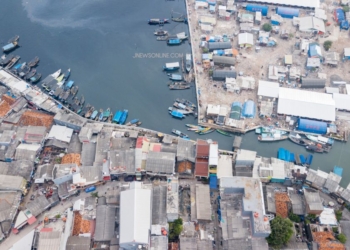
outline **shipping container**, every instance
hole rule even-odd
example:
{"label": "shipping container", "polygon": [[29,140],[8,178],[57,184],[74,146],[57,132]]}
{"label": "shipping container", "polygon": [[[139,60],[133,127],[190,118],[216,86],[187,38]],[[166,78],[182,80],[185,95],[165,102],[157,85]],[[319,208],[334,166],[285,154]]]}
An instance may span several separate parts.
{"label": "shipping container", "polygon": [[92,192],[96,190],[96,187],[94,186],[92,186],[85,189],[86,194],[87,193]]}
{"label": "shipping container", "polygon": [[299,118],[298,123],[298,130],[302,131],[307,132],[318,134],[326,134],[327,132],[327,123],[325,122],[323,122],[312,120],[307,119]]}
{"label": "shipping container", "polygon": [[334,12],[333,11],[335,21],[339,24],[344,20],[345,20],[345,15],[343,9],[339,8],[337,9],[335,9]]}
{"label": "shipping container", "polygon": [[249,4],[246,6],[246,10],[252,12],[261,12],[263,16],[267,16],[268,10],[268,6],[258,5],[253,4]]}
{"label": "shipping container", "polygon": [[278,7],[276,11],[277,14],[284,18],[288,18],[293,19],[293,17],[298,17],[299,15],[299,9],[290,8],[284,7]]}

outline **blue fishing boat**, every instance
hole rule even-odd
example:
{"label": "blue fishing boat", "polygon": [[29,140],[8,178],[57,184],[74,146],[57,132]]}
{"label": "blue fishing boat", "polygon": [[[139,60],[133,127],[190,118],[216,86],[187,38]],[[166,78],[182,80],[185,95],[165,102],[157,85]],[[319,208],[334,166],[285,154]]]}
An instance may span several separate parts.
{"label": "blue fishing boat", "polygon": [[171,63],[166,63],[164,67],[163,65],[163,70],[166,71],[175,71],[179,69],[180,67],[179,62],[175,62]]}
{"label": "blue fishing boat", "polygon": [[24,63],[19,63],[15,65],[12,69],[12,71],[19,70],[22,66]]}
{"label": "blue fishing boat", "polygon": [[70,67],[64,74],[63,80],[67,80],[69,78],[71,71]]}
{"label": "blue fishing boat", "polygon": [[183,42],[181,41],[183,40],[176,38],[172,39],[168,39],[167,44],[170,45],[179,45]]}
{"label": "blue fishing boat", "polygon": [[134,119],[132,120],[125,125],[128,126],[135,124],[139,122],[139,119]]}
{"label": "blue fishing boat", "polygon": [[74,81],[71,80],[70,82],[69,80],[65,86],[66,89],[68,89],[72,88],[73,84],[74,86]]}
{"label": "blue fishing boat", "polygon": [[185,117],[183,113],[176,111],[170,111],[172,112],[168,112],[172,115],[172,117],[181,119]]}
{"label": "blue fishing boat", "polygon": [[35,74],[33,77],[32,76],[29,80],[33,83],[34,83],[38,82],[41,78],[42,74],[40,73]]}
{"label": "blue fishing boat", "polygon": [[96,110],[94,110],[93,113],[92,113],[90,118],[93,120],[95,119],[98,113],[98,111]]}
{"label": "blue fishing boat", "polygon": [[106,121],[109,117],[111,113],[110,110],[110,108],[107,108],[103,113],[103,121]]}
{"label": "blue fishing boat", "polygon": [[124,124],[125,124],[128,114],[128,110],[124,109],[126,110],[124,110],[119,123],[123,125]]}
{"label": "blue fishing boat", "polygon": [[18,42],[17,41],[13,41],[15,42],[12,42],[2,47],[3,52],[8,52],[14,49],[18,46]]}
{"label": "blue fishing boat", "polygon": [[115,114],[112,121],[115,123],[119,123],[122,115],[123,113],[123,111],[118,110]]}
{"label": "blue fishing boat", "polygon": [[99,119],[98,117],[99,121],[102,121],[104,116],[104,113],[102,109],[100,111]]}
{"label": "blue fishing boat", "polygon": [[175,81],[182,81],[183,79],[182,75],[178,74],[169,74],[169,79]]}

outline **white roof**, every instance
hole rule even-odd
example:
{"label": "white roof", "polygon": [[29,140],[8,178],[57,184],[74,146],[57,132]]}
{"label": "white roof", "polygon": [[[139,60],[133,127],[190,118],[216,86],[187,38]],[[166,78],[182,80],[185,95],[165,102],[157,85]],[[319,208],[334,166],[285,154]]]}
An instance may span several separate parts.
{"label": "white roof", "polygon": [[350,95],[350,84],[346,84],[346,89],[347,95]]}
{"label": "white roof", "polygon": [[309,31],[316,30],[324,33],[325,32],[325,28],[324,21],[321,19],[311,16],[306,16],[308,17],[303,17],[299,18],[299,30],[302,31]]}
{"label": "white roof", "polygon": [[335,121],[335,102],[331,95],[325,93],[321,93],[309,91],[305,91],[296,89],[288,88],[279,88],[278,113],[281,114],[291,115],[328,121]]}
{"label": "white roof", "polygon": [[259,96],[263,96],[275,98],[278,98],[279,92],[279,84],[276,82],[272,82],[259,80],[258,95]]}
{"label": "white roof", "polygon": [[218,115],[220,112],[220,105],[218,105],[208,104],[207,110],[207,114],[209,114]]}
{"label": "white roof", "polygon": [[324,9],[316,8],[315,9],[315,17],[325,20],[327,20],[327,15],[325,10]]}
{"label": "white roof", "polygon": [[196,10],[199,6],[200,7],[208,8],[208,3],[207,2],[197,1],[196,0],[195,5]]}
{"label": "white roof", "polygon": [[209,165],[213,165],[217,166],[218,164],[218,159],[219,155],[218,148],[218,144],[212,144],[214,143],[210,144],[209,151]]}
{"label": "white roof", "polygon": [[266,3],[278,5],[292,6],[305,7],[314,8],[318,8],[320,5],[320,1],[318,0],[253,0],[253,2],[262,3]]}
{"label": "white roof", "polygon": [[10,249],[11,250],[31,250],[34,238],[35,231],[34,229],[31,231],[23,237],[16,242]]}
{"label": "white roof", "polygon": [[179,62],[173,62],[171,63],[167,63],[164,65],[168,68],[177,67],[179,67]]}
{"label": "white roof", "polygon": [[231,177],[233,176],[232,165],[232,157],[228,155],[220,155],[218,160],[217,173],[217,178],[219,179],[223,177]]}
{"label": "white roof", "polygon": [[54,125],[53,125],[48,136],[48,139],[56,139],[65,142],[69,143],[71,140],[71,138],[73,133],[73,129],[64,126]]}
{"label": "white roof", "polygon": [[253,34],[249,33],[240,33],[238,36],[238,44],[249,44],[253,45],[254,43]]}
{"label": "white roof", "polygon": [[141,183],[136,183],[140,185],[135,185],[133,189],[126,190],[121,192],[120,197],[120,237],[119,241],[121,245],[127,243],[149,244],[149,232],[151,228],[151,189],[142,189],[141,187]]}
{"label": "white roof", "polygon": [[339,88],[331,87],[326,87],[326,93],[331,94],[335,93],[339,93]]}
{"label": "white roof", "polygon": [[335,106],[337,109],[350,111],[350,95],[335,93],[333,93],[333,98],[335,102]]}
{"label": "white roof", "polygon": [[32,151],[36,151],[34,152],[38,151],[41,147],[41,145],[39,144],[25,144],[23,143],[19,145],[16,149],[22,149]]}
{"label": "white roof", "polygon": [[350,56],[350,48],[344,48],[344,56]]}
{"label": "white roof", "polygon": [[320,224],[325,225],[338,225],[334,210],[335,209],[324,207],[323,212],[319,215]]}

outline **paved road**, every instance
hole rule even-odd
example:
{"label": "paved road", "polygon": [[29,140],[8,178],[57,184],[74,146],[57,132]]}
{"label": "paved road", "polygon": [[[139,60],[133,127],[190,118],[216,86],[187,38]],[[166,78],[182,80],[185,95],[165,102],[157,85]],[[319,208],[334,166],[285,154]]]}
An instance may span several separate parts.
{"label": "paved road", "polygon": [[[2,243],[0,245],[0,249],[6,249],[6,250],[10,249],[13,245],[15,243],[21,239],[28,234],[31,230],[35,229],[38,225],[38,223],[34,223],[34,224],[25,226],[20,230],[19,234],[13,234],[11,233],[9,237]],[[90,193],[81,192],[80,196],[76,197],[77,196],[74,196],[54,207],[48,213],[53,214],[63,212],[70,207],[73,206],[74,202],[78,200],[79,199],[87,197],[91,195]],[[120,182],[116,182],[112,181],[114,182],[108,182],[104,185],[98,186],[97,189],[99,196],[103,196],[107,190],[111,187],[115,186],[115,185]],[[37,221],[42,221],[44,218],[45,211],[44,213],[40,215],[37,217]]]}

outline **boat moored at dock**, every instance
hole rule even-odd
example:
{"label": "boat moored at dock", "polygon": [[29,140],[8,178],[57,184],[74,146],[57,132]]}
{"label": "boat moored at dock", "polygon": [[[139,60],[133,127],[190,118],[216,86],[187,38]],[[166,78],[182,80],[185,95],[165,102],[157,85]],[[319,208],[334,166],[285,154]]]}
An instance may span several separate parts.
{"label": "boat moored at dock", "polygon": [[182,42],[182,40],[178,38],[171,38],[167,40],[167,44],[170,45],[180,45]]}
{"label": "boat moored at dock", "polygon": [[178,130],[172,129],[172,133],[182,138],[188,138],[188,135],[185,134]]}
{"label": "boat moored at dock", "polygon": [[20,56],[19,55],[15,55],[17,56],[14,56],[8,64],[7,63],[6,69],[10,69],[11,68],[20,60]]}
{"label": "boat moored at dock", "polygon": [[183,76],[179,74],[169,74],[169,79],[175,81],[182,81],[183,80]]}
{"label": "boat moored at dock", "polygon": [[98,111],[96,110],[94,110],[91,115],[90,118],[90,119],[94,120],[97,116],[98,115]]}
{"label": "boat moored at dock", "polygon": [[258,138],[259,141],[270,141],[268,142],[275,141],[279,141],[288,139],[288,136],[286,135],[282,135],[278,133],[263,133],[259,135]]}
{"label": "boat moored at dock", "polygon": [[122,115],[123,113],[123,111],[118,110],[115,114],[112,121],[115,123],[119,123]]}
{"label": "boat moored at dock", "polygon": [[111,113],[110,110],[110,108],[107,108],[103,113],[103,121],[106,121],[109,117]]}
{"label": "boat moored at dock", "polygon": [[163,30],[161,29],[157,29],[159,30],[155,30],[154,35],[157,36],[167,36],[168,35],[168,31]]}
{"label": "boat moored at dock", "polygon": [[128,114],[128,110],[125,109],[123,112],[119,122],[119,124],[124,125],[126,121]]}
{"label": "boat moored at dock", "polygon": [[29,62],[28,63],[29,68],[30,67],[34,67],[38,65],[36,64],[38,64],[40,59],[38,59],[40,58],[36,56],[36,57]]}
{"label": "boat moored at dock", "polygon": [[163,65],[163,70],[166,71],[175,71],[179,69],[180,67],[180,66],[179,62],[173,62],[171,63],[166,63],[164,67]]}
{"label": "boat moored at dock", "polygon": [[221,134],[229,137],[231,137],[233,136],[229,133],[222,130],[217,129],[216,131]]}
{"label": "boat moored at dock", "polygon": [[9,43],[6,45],[2,47],[3,52],[9,52],[13,50],[18,46],[18,42],[16,41],[12,41],[14,42]]}
{"label": "boat moored at dock", "polygon": [[132,120],[126,124],[126,126],[130,126],[134,124],[137,124],[139,121],[139,119],[134,119]]}
{"label": "boat moored at dock", "polygon": [[190,84],[183,83],[179,83],[175,82],[169,85],[169,87],[170,90],[181,90],[190,89],[191,85],[190,87]]}
{"label": "boat moored at dock", "polygon": [[192,68],[192,55],[190,54],[186,54],[185,67],[187,72],[190,72]]}
{"label": "boat moored at dock", "polygon": [[10,63],[15,56],[13,55],[9,55],[7,56],[3,59],[2,60],[0,63],[1,66],[4,66]]}
{"label": "boat moored at dock", "polygon": [[169,19],[164,19],[152,18],[154,19],[149,19],[148,22],[148,24],[153,25],[162,25],[166,23],[169,23]]}
{"label": "boat moored at dock", "polygon": [[168,38],[168,36],[158,36],[157,39],[157,41],[166,41]]}
{"label": "boat moored at dock", "polygon": [[29,79],[31,83],[34,83],[32,84],[36,83],[41,79],[42,75],[41,73],[38,73],[36,74],[32,77]]}

